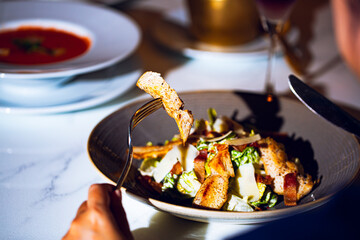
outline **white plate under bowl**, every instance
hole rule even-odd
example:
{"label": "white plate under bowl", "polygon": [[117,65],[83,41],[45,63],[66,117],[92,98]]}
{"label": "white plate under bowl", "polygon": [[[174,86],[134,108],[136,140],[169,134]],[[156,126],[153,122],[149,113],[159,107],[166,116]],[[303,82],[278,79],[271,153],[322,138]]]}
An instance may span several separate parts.
{"label": "white plate under bowl", "polygon": [[135,22],[126,15],[122,13],[100,5],[91,4],[79,2],[61,1],[5,1],[0,3],[0,10],[1,20],[0,31],[6,29],[13,28],[24,24],[29,25],[52,27],[72,32],[90,37],[92,43],[89,50],[84,54],[78,57],[65,61],[52,64],[32,65],[32,66],[12,64],[0,63],[0,83],[10,83],[15,79],[43,79],[48,82],[53,80],[55,82],[60,83],[68,77],[101,69],[114,64],[130,55],[137,47],[139,43],[141,35],[139,28]]}
{"label": "white plate under bowl", "polygon": [[125,93],[133,87],[141,74],[141,70],[135,67],[131,58],[104,69],[89,73],[80,75],[75,77],[69,81],[50,89],[36,90],[32,89],[20,88],[15,91],[4,90],[0,87],[0,113],[15,114],[44,114],[65,112],[81,110],[101,104],[111,100]]}

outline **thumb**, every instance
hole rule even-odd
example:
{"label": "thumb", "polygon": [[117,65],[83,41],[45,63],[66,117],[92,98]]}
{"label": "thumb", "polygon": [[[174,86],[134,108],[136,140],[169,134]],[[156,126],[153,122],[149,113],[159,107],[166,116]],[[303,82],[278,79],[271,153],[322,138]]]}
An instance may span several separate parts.
{"label": "thumb", "polygon": [[122,198],[121,191],[118,189],[114,190],[116,191],[111,192],[110,197],[111,195],[111,200],[110,207],[114,216],[115,219],[119,227],[121,232],[125,235],[127,239],[133,239],[133,237],[131,233],[125,210],[124,209],[122,203]]}
{"label": "thumb", "polygon": [[111,186],[103,184],[94,184],[90,186],[88,194],[88,199],[87,203],[89,208],[99,208],[103,209],[105,208],[109,208],[110,204],[110,199],[109,192],[111,192]]}

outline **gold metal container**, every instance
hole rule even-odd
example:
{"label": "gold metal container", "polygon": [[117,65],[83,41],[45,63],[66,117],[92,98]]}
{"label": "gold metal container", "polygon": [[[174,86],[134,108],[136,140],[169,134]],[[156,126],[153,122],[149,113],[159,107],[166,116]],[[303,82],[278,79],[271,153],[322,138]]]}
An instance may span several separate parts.
{"label": "gold metal container", "polygon": [[194,37],[200,41],[203,42],[214,45],[227,46],[243,44],[255,39],[260,33],[260,24],[259,15],[254,0],[187,0],[187,6],[191,22],[190,26],[190,30]]}

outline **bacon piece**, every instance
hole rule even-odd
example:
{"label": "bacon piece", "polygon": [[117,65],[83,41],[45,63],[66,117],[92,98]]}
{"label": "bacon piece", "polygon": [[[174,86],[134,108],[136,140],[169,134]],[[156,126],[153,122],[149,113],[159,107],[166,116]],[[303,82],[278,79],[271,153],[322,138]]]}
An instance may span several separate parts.
{"label": "bacon piece", "polygon": [[298,187],[297,178],[297,174],[295,173],[289,173],[285,175],[284,180],[284,201],[286,206],[295,206],[297,201],[297,185]]}
{"label": "bacon piece", "polygon": [[245,144],[241,145],[233,146],[234,149],[238,151],[243,152],[248,145],[249,144]]}
{"label": "bacon piece", "polygon": [[205,179],[206,174],[205,171],[205,165],[207,158],[207,150],[200,150],[200,152],[198,156],[194,159],[194,171],[200,183],[203,183]]}
{"label": "bacon piece", "polygon": [[259,174],[255,174],[256,178],[256,182],[265,184],[266,185],[271,185],[273,181],[273,178],[270,176],[269,175],[263,176]]}
{"label": "bacon piece", "polygon": [[138,178],[138,179],[143,187],[144,186],[147,190],[152,191],[156,191],[156,192],[161,194],[162,192],[162,183],[158,183],[152,180],[153,179],[149,176],[144,176],[140,175]]}
{"label": "bacon piece", "polygon": [[182,172],[183,171],[181,163],[178,161],[174,164],[174,165],[170,172],[173,174],[180,175]]}

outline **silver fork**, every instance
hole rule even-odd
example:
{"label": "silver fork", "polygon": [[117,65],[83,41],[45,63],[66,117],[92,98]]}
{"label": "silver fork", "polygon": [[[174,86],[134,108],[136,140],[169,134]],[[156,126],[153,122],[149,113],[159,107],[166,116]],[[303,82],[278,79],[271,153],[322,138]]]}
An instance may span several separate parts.
{"label": "silver fork", "polygon": [[127,176],[129,171],[132,164],[133,156],[132,135],[132,131],[137,125],[138,124],[149,115],[157,110],[163,106],[162,101],[159,97],[148,102],[142,106],[135,112],[130,121],[130,123],[128,129],[128,151],[126,163],[116,184],[115,189],[120,189],[122,186]]}

